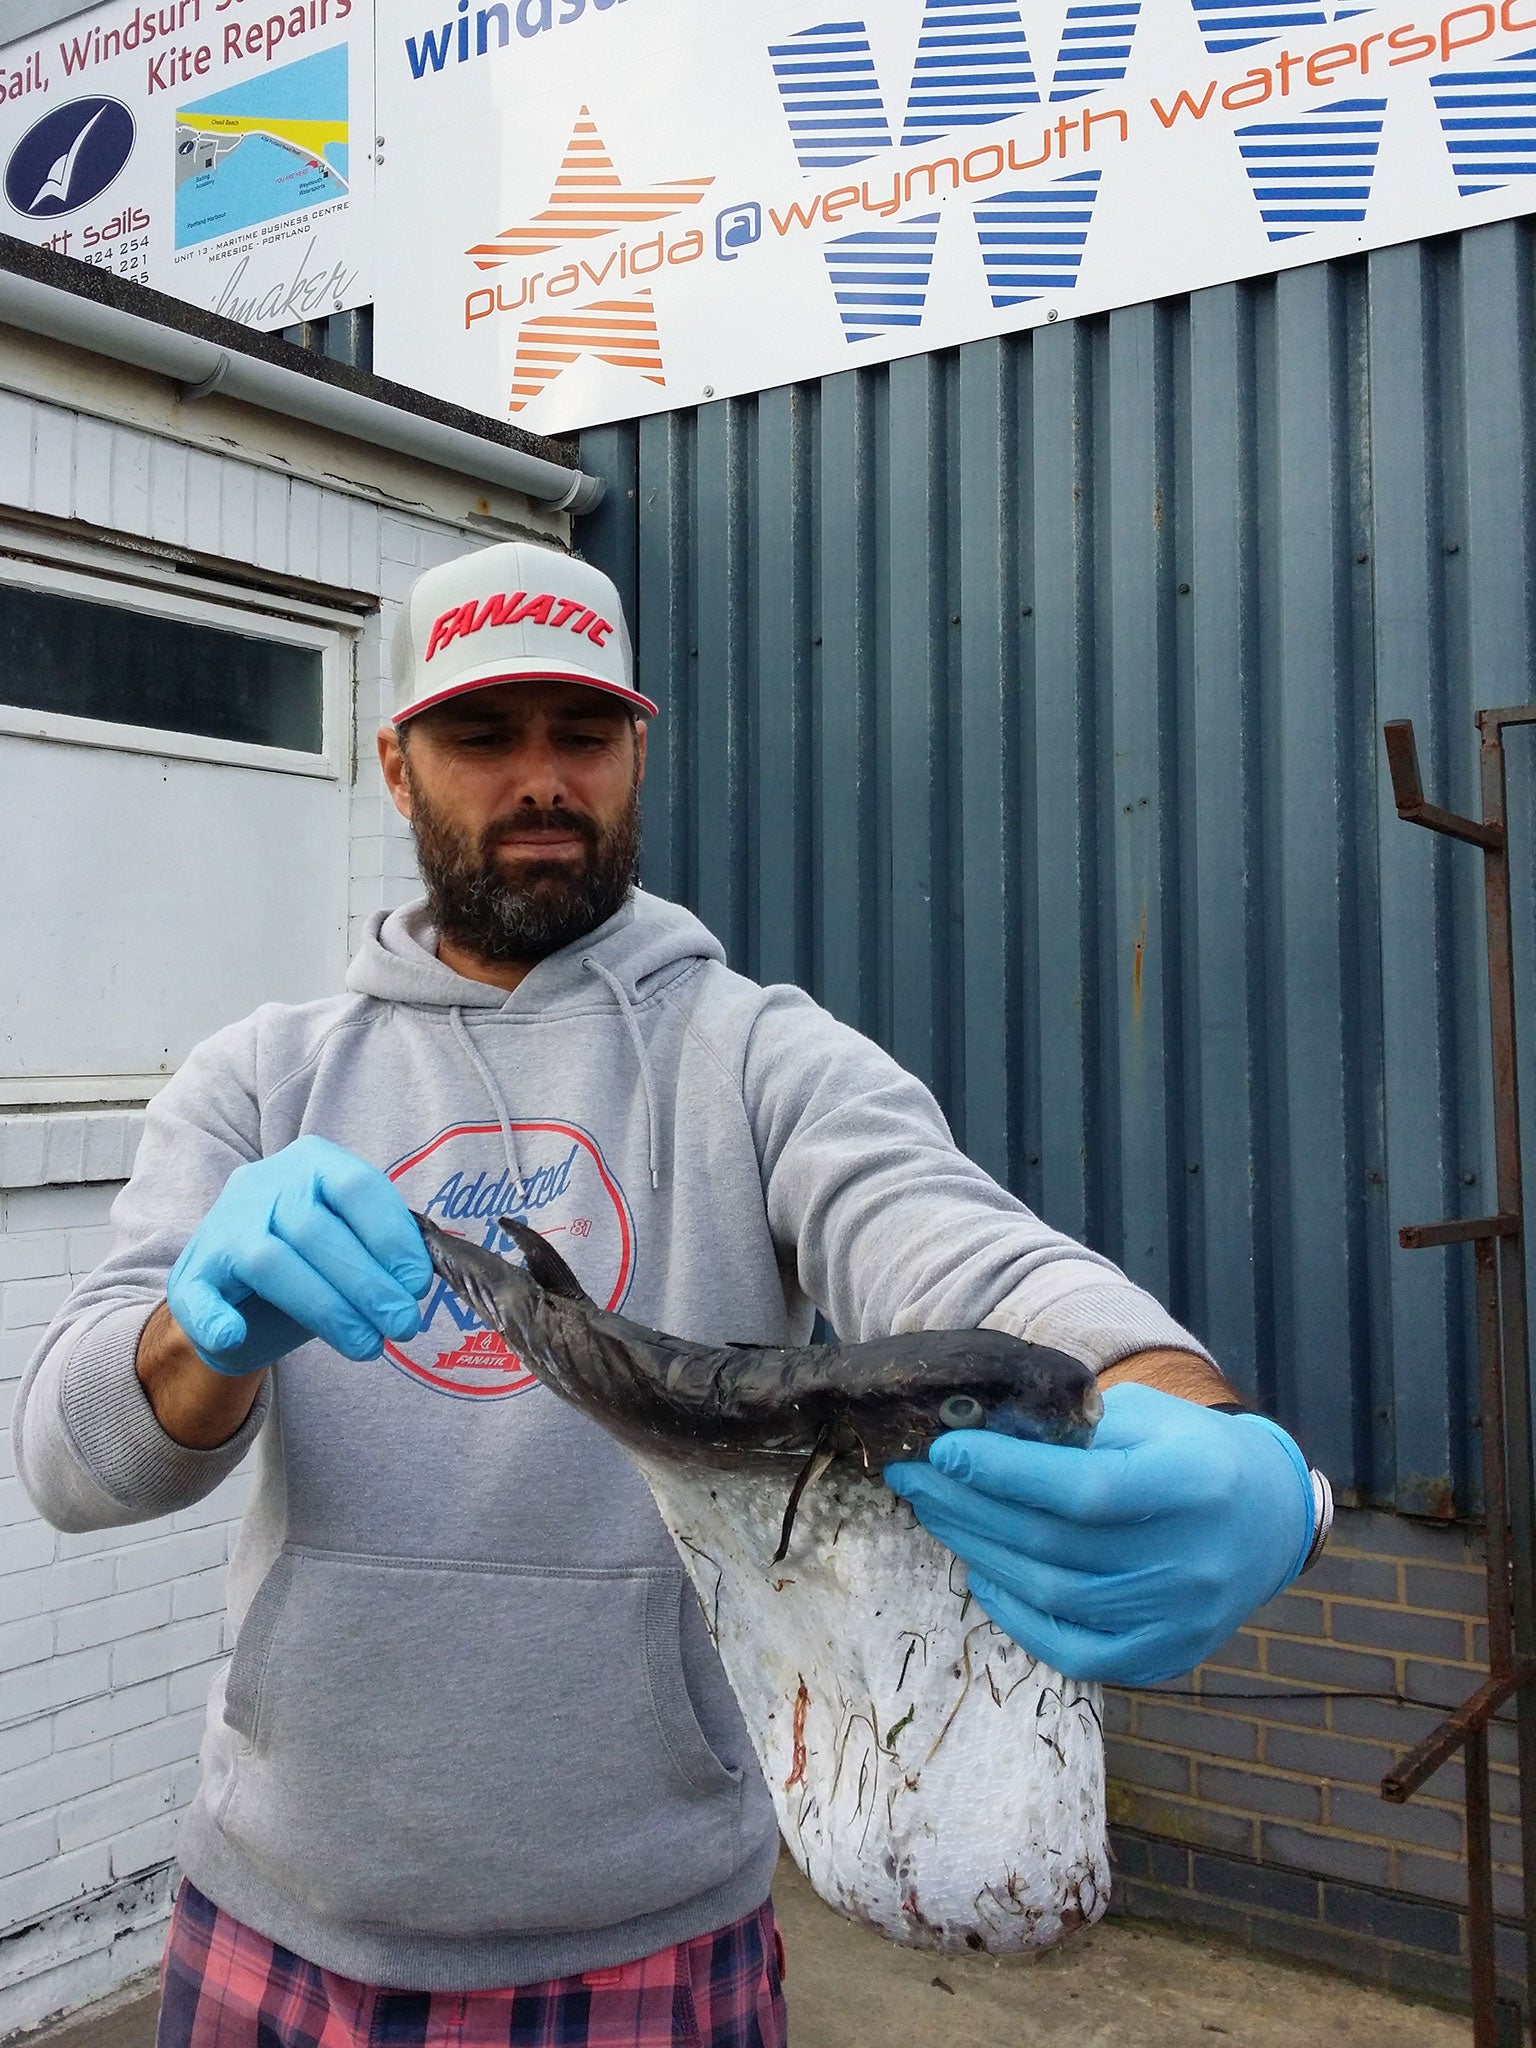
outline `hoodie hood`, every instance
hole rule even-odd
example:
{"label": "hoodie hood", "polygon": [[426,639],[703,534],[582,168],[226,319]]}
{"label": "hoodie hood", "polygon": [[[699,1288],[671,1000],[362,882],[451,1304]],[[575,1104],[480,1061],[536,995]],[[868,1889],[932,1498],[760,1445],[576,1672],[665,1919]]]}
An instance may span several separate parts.
{"label": "hoodie hood", "polygon": [[467,1023],[466,1012],[476,1013],[481,1022],[535,1016],[541,1018],[590,1005],[595,988],[606,992],[622,1020],[631,1047],[645,1104],[648,1176],[653,1190],[660,1184],[660,1129],[656,1079],[634,1008],[704,962],[724,960],[722,946],[691,913],[633,889],[622,908],[591,933],[537,963],[513,992],[461,976],[439,959],[425,899],[374,917],[346,979],[349,990],[397,1004],[446,1012],[459,1049],[485,1091],[501,1129],[507,1169],[517,1179],[521,1175],[511,1113],[502,1084]]}
{"label": "hoodie hood", "polygon": [[426,1009],[513,1012],[590,1002],[596,977],[631,1002],[642,1002],[702,962],[723,962],[725,952],[717,939],[686,909],[635,889],[622,907],[594,931],[536,964],[514,992],[461,976],[437,958],[437,941],[424,898],[369,918],[362,943],[347,973],[348,990],[382,1000]]}

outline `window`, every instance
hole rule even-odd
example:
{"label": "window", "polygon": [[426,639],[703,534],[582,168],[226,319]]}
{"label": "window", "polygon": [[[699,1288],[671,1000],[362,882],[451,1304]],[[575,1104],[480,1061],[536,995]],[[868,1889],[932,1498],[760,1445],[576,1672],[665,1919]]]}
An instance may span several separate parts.
{"label": "window", "polygon": [[321,650],[12,584],[0,584],[0,700],[9,706],[320,754],[323,750],[324,694]]}
{"label": "window", "polygon": [[0,555],[0,733],[333,777],[344,773],[350,636],[323,619],[255,610],[258,598],[242,604],[220,603],[181,581],[139,585]]}

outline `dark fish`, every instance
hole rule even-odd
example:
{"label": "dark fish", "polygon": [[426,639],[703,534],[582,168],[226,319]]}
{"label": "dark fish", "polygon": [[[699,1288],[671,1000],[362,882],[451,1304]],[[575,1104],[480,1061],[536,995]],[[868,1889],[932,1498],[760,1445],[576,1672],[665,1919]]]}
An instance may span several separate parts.
{"label": "dark fish", "polygon": [[543,1383],[638,1452],[730,1466],[776,1459],[799,1471],[784,1520],[785,1544],[803,1488],[838,1459],[856,1459],[876,1471],[891,1460],[921,1456],[941,1433],[954,1428],[990,1428],[1012,1436],[1074,1447],[1086,1446],[1103,1409],[1092,1369],[1069,1356],[998,1330],[916,1331],[860,1343],[811,1346],[702,1345],[667,1335],[598,1308],[548,1241],[513,1217],[499,1219],[527,1263],[518,1265],[415,1216],[437,1273],[507,1341]]}

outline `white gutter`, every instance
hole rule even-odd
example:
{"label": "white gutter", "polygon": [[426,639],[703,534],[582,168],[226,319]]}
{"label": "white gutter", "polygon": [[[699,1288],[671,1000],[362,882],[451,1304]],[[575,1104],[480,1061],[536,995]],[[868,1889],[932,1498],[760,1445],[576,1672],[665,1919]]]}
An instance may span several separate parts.
{"label": "white gutter", "polygon": [[593,509],[606,490],[603,480],[315,377],[215,343],[54,286],[0,269],[0,322],[173,378],[189,401],[214,392],[521,493],[555,509],[579,515]]}

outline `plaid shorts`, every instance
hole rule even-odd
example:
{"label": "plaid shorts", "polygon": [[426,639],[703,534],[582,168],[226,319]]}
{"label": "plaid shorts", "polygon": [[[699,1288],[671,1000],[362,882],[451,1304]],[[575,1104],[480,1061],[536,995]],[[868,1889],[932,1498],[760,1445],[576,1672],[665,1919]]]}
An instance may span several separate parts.
{"label": "plaid shorts", "polygon": [[161,2007],[156,2048],[784,2048],[788,2025],[782,1991],[782,1946],[770,1904],[722,1929],[619,1967],[513,1988],[462,1993],[398,1991],[368,1986],[313,1966],[232,1918],[183,1880],[174,1909],[161,1971]]}

